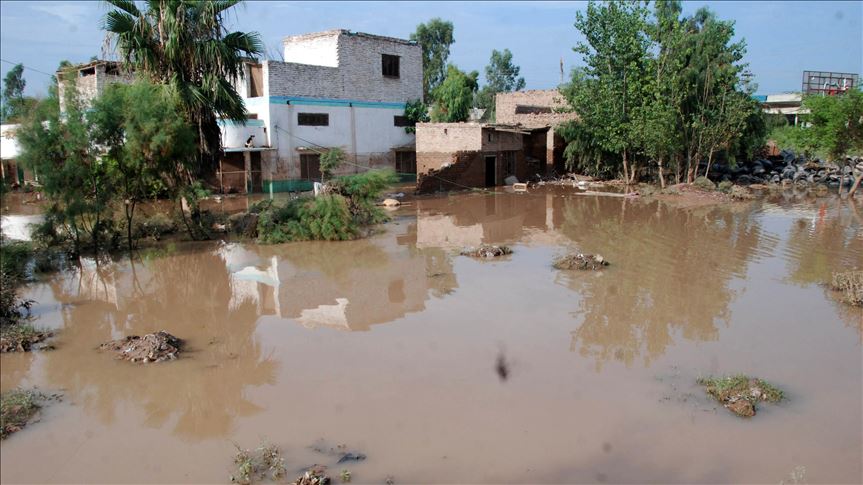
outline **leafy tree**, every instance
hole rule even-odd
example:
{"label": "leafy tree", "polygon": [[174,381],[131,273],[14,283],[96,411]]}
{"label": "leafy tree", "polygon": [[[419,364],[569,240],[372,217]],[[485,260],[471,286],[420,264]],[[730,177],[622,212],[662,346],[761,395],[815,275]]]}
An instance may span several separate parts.
{"label": "leafy tree", "polygon": [[582,56],[586,67],[574,71],[571,82],[564,92],[569,102],[581,119],[585,129],[595,138],[598,145],[603,150],[619,154],[625,180],[630,181],[635,178],[635,170],[630,170],[631,156],[639,151],[637,127],[634,116],[644,103],[649,83],[647,65],[650,43],[646,34],[647,10],[640,4],[618,1],[599,4],[592,1],[588,5],[586,14],[577,13],[575,25],[586,38],[573,49]]}
{"label": "leafy tree", "polygon": [[89,125],[82,107],[74,90],[70,88],[64,97],[66,109],[61,119],[57,89],[55,85],[50,90],[49,96],[38,105],[18,131],[18,140],[21,147],[20,161],[38,174],[42,189],[50,204],[46,216],[51,223],[60,226],[64,234],[71,236],[75,252],[80,252],[83,244],[89,242],[98,250],[111,234],[111,219],[109,213],[109,204],[114,193],[106,165],[99,160],[100,149],[91,142]]}
{"label": "leafy tree", "polygon": [[447,64],[451,45],[455,42],[453,34],[454,28],[452,22],[443,20],[439,18],[433,18],[427,23],[422,23],[418,25],[415,32],[411,34],[410,40],[415,41],[422,47],[423,71],[423,99],[429,103],[436,88],[443,82],[447,75]]}
{"label": "leafy tree", "polygon": [[447,76],[443,83],[435,89],[434,95],[435,103],[431,115],[432,122],[462,122],[468,119],[470,110],[477,87],[478,72],[465,73],[450,63],[447,69]]}
{"label": "leafy tree", "polygon": [[132,251],[134,244],[133,219],[137,205],[143,200],[154,197],[166,187],[177,187],[182,177],[182,170],[194,158],[196,150],[195,133],[178,112],[176,101],[166,86],[139,81],[132,85],[116,84],[110,86],[94,103],[88,115],[93,141],[105,150],[101,160],[106,167],[118,202],[123,208],[128,249]]}
{"label": "leafy tree", "polygon": [[430,120],[428,106],[421,100],[417,99],[406,103],[404,114],[410,125],[405,127],[405,133],[416,133],[416,123],[427,122]]}
{"label": "leafy tree", "polygon": [[7,73],[3,81],[2,102],[2,107],[0,107],[0,118],[4,121],[19,121],[24,114],[35,105],[36,101],[34,98],[29,98],[24,96],[23,92],[26,85],[26,81],[23,76],[23,64],[18,64],[11,68]]}
{"label": "leafy tree", "polygon": [[490,119],[494,119],[495,111],[495,94],[502,92],[508,92],[522,90],[525,86],[524,78],[519,76],[520,68],[512,63],[512,54],[508,48],[502,51],[492,50],[489,64],[485,68],[485,75],[487,84],[477,94],[476,106],[487,110],[487,115]]}
{"label": "leafy tree", "polygon": [[322,176],[322,180],[325,182],[332,178],[333,172],[339,168],[344,162],[346,158],[344,151],[341,148],[335,147],[330,149],[320,156],[320,171]]}
{"label": "leafy tree", "polygon": [[843,94],[832,96],[823,96],[817,95],[807,96],[803,102],[804,108],[810,110],[808,114],[801,115],[802,121],[797,137],[802,148],[809,153],[823,156],[830,160],[835,160],[849,153],[863,153],[863,91],[858,87]]}
{"label": "leafy tree", "polygon": [[227,12],[241,0],[228,0],[197,2],[181,0],[152,0],[147,2],[145,9],[139,9],[135,2],[128,0],[108,0],[114,8],[104,17],[104,27],[114,38],[124,61],[132,70],[144,74],[153,82],[168,85],[174,92],[187,119],[197,129],[200,160],[196,175],[215,169],[220,151],[220,132],[216,117],[242,122],[246,120],[246,110],[242,99],[231,82],[243,74],[243,63],[263,54],[263,44],[258,32],[227,32],[224,21]]}

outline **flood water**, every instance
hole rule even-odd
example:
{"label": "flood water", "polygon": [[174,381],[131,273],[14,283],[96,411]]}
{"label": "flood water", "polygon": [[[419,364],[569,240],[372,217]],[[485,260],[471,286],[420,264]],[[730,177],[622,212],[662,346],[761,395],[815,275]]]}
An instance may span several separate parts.
{"label": "flood water", "polygon": [[[551,187],[524,194],[465,194],[417,200],[399,209],[377,235],[361,241],[263,246],[227,242],[179,243],[142,253],[136,260],[85,261],[81,268],[29,285],[25,295],[36,300],[37,324],[57,330],[54,351],[2,355],[2,389],[33,386],[65,397],[45,408],[39,421],[2,442],[2,482],[164,482],[227,483],[236,445],[252,449],[263,440],[281,446],[290,480],[311,463],[328,464],[331,477],[348,468],[357,483],[382,483],[390,475],[399,483],[553,483],[576,482],[779,483],[796,470],[810,483],[860,483],[863,474],[863,311],[844,305],[823,285],[834,271],[863,266],[863,203],[791,194],[753,202],[691,207],[657,200],[574,196],[571,189]],[[701,375],[749,373],[778,384],[789,398],[779,405],[763,404],[753,419],[740,419],[708,399],[694,381]],[[95,349],[106,340],[163,329],[186,340],[188,350],[178,361],[141,366],[117,361]],[[554,271],[553,257],[574,250],[602,254],[612,265],[600,272]],[[515,254],[493,262],[458,256],[459,248],[482,243],[508,243]],[[358,463],[336,464],[333,456],[311,449],[341,445],[368,458]]]}

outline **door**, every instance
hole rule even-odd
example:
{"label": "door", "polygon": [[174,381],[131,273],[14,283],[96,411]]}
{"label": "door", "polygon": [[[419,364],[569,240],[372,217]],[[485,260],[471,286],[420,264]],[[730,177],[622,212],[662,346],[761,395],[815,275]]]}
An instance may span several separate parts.
{"label": "door", "polygon": [[491,187],[497,185],[496,172],[496,156],[485,156],[485,187]]}
{"label": "door", "polygon": [[300,154],[301,170],[301,178],[306,180],[317,181],[321,181],[320,162],[320,154]]}

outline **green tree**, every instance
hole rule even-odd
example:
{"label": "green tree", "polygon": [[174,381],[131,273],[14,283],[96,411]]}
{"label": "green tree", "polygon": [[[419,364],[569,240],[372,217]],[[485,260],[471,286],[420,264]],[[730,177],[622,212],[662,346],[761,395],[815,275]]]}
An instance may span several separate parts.
{"label": "green tree", "polygon": [[416,133],[416,123],[427,122],[430,120],[428,106],[421,100],[417,99],[417,100],[410,101],[405,105],[404,116],[408,119],[409,126],[405,126],[405,133]]}
{"label": "green tree", "polygon": [[39,178],[42,191],[50,203],[46,215],[49,223],[59,225],[63,234],[70,236],[77,254],[85,243],[90,243],[98,250],[111,233],[111,219],[109,213],[109,206],[113,193],[106,164],[102,163],[99,158],[100,150],[91,141],[89,125],[75,91],[71,88],[64,96],[66,109],[61,119],[57,87],[52,85],[49,96],[39,104],[23,123],[17,134],[21,149],[20,160],[26,166],[32,168]]}
{"label": "green tree", "polygon": [[489,64],[485,68],[486,85],[477,93],[476,106],[486,110],[486,116],[493,120],[495,116],[495,97],[497,93],[522,90],[525,86],[525,79],[519,76],[520,68],[512,63],[512,54],[508,48],[502,51],[492,50]]}
{"label": "green tree", "polygon": [[818,155],[831,160],[836,160],[848,154],[858,154],[863,152],[863,91],[858,87],[843,94],[831,96],[812,95],[804,98],[803,105],[810,113],[801,115],[802,122],[801,127],[797,129],[800,146],[811,155]]}
{"label": "green tree", "polygon": [[572,81],[564,90],[565,95],[584,125],[584,129],[593,136],[602,150],[620,154],[624,179],[628,182],[634,181],[636,170],[629,170],[633,155],[639,151],[639,136],[634,116],[644,104],[649,84],[648,64],[650,43],[646,34],[647,14],[646,8],[636,3],[616,1],[601,4],[591,1],[588,5],[586,14],[577,13],[575,26],[586,38],[573,49],[583,57],[585,68],[573,71]]}
{"label": "green tree", "polygon": [[96,99],[88,115],[93,141],[105,150],[100,161],[106,166],[117,203],[122,206],[125,218],[127,245],[130,252],[134,248],[133,220],[136,208],[141,201],[154,197],[166,187],[177,187],[182,177],[182,169],[194,159],[196,150],[195,133],[179,113],[174,95],[163,85],[154,85],[144,81],[139,81],[132,85],[116,84],[109,86],[101,96]]}
{"label": "green tree", "polygon": [[451,45],[455,42],[453,34],[454,30],[452,22],[443,20],[439,18],[433,18],[427,23],[422,23],[418,25],[415,32],[411,34],[410,40],[418,42],[422,49],[423,71],[423,99],[429,103],[435,90],[447,77],[447,64]]}
{"label": "green tree", "polygon": [[242,98],[236,91],[232,82],[243,75],[244,61],[255,60],[263,51],[263,44],[257,32],[226,32],[225,15],[241,0],[227,0],[196,2],[184,0],[149,0],[145,9],[139,9],[135,2],[128,0],[108,0],[114,8],[104,17],[104,27],[114,38],[124,61],[132,70],[144,74],[153,82],[170,86],[174,92],[187,119],[197,129],[200,162],[193,176],[215,169],[220,151],[220,131],[216,117],[242,122],[246,120],[246,111]]}
{"label": "green tree", "polygon": [[460,70],[454,65],[450,64],[447,69],[447,75],[444,81],[435,90],[434,95],[435,103],[431,115],[432,122],[461,122],[467,120],[477,87],[478,71],[467,73]]}
{"label": "green tree", "polygon": [[11,68],[7,73],[3,81],[3,87],[0,110],[0,117],[4,122],[9,121],[19,121],[24,114],[35,105],[36,99],[25,97],[23,92],[26,85],[26,81],[23,76],[23,64],[18,64]]}
{"label": "green tree", "polygon": [[345,152],[341,148],[333,147],[320,156],[320,170],[322,178],[322,181],[326,182],[331,179],[335,170],[336,170],[345,162],[346,158]]}

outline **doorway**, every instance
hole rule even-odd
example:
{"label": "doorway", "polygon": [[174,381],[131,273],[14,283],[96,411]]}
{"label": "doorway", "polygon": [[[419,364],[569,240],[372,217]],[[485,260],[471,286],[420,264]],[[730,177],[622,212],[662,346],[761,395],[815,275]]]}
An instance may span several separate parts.
{"label": "doorway", "polygon": [[496,156],[492,155],[488,155],[484,157],[485,163],[485,187],[491,187],[497,185],[496,180]]}

